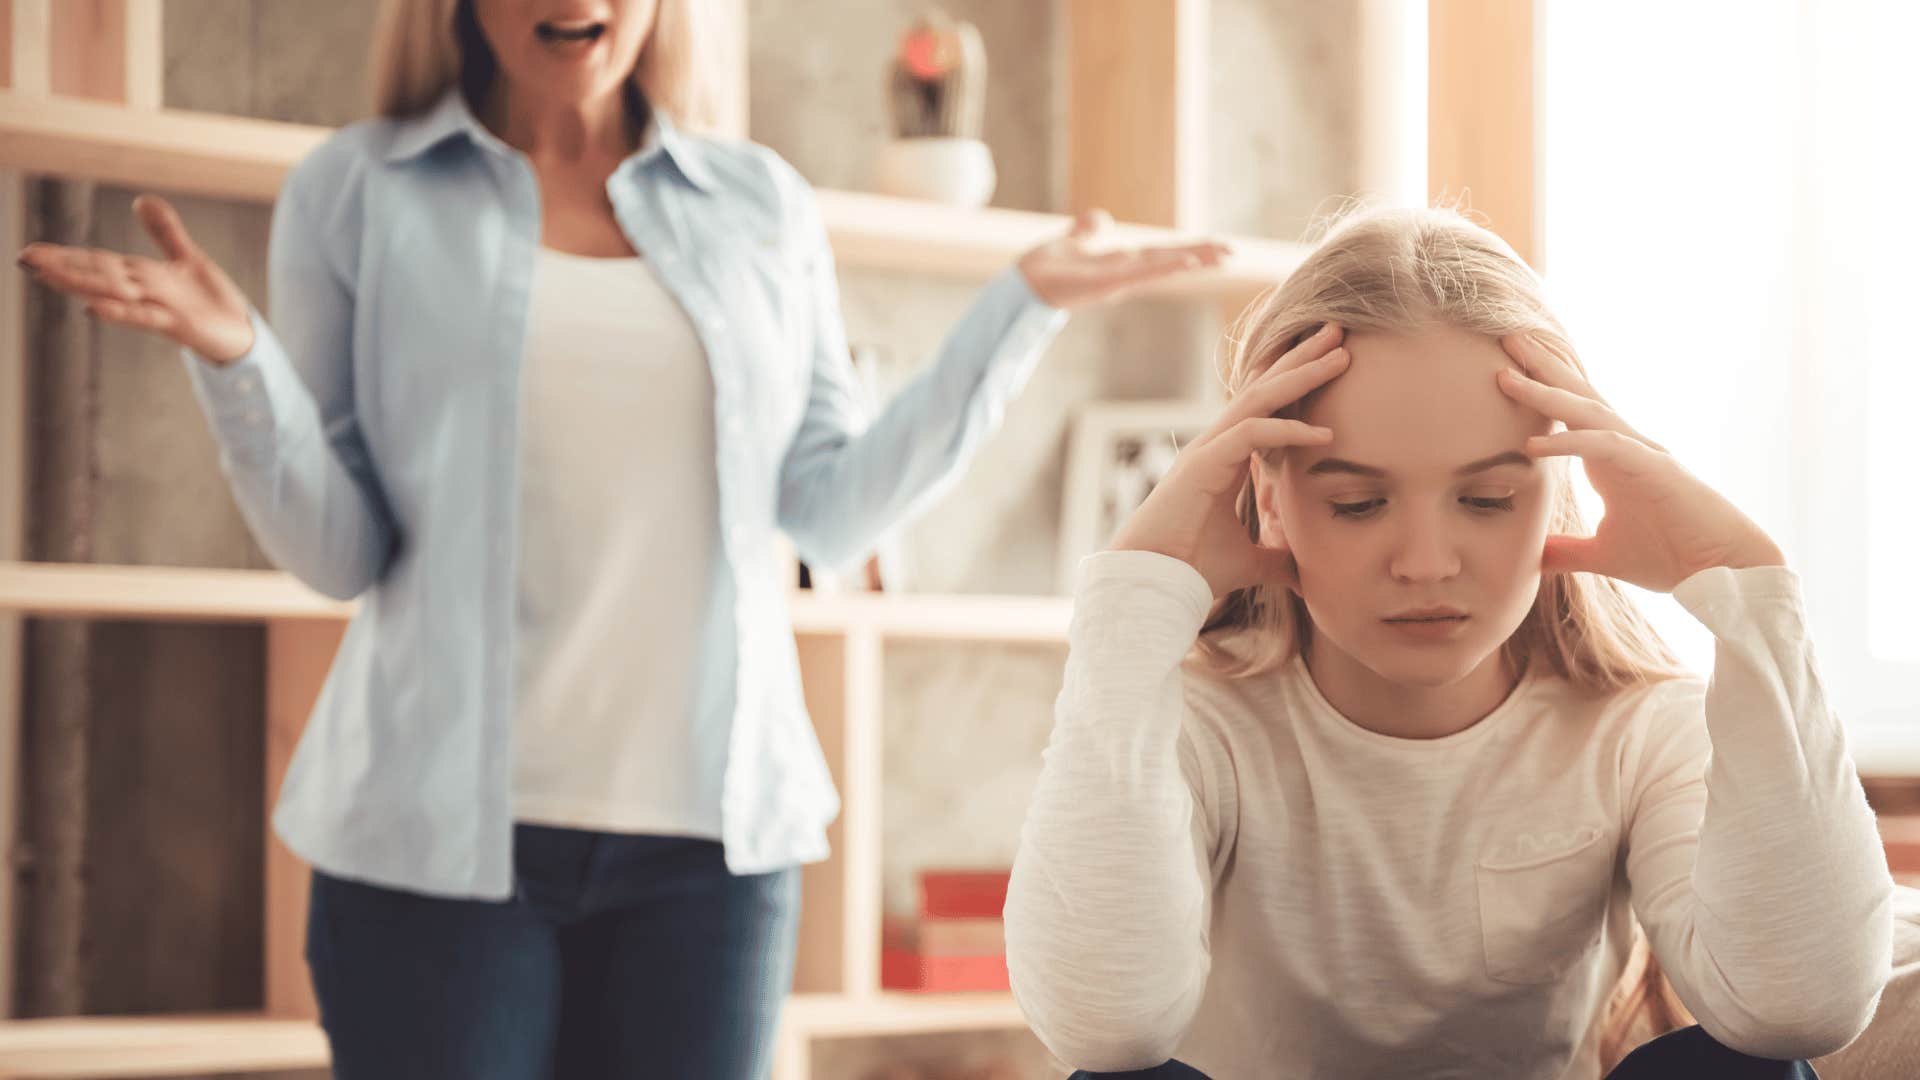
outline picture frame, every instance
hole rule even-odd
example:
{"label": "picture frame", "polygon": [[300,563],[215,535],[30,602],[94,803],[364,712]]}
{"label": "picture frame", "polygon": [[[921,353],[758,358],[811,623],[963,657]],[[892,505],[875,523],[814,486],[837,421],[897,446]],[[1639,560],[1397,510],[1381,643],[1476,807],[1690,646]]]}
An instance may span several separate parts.
{"label": "picture frame", "polygon": [[1078,563],[1086,556],[1102,549],[1168,470],[1178,452],[1214,423],[1219,405],[1195,400],[1095,401],[1080,408],[1073,421],[1064,474],[1055,589],[1070,594],[1076,584]]}

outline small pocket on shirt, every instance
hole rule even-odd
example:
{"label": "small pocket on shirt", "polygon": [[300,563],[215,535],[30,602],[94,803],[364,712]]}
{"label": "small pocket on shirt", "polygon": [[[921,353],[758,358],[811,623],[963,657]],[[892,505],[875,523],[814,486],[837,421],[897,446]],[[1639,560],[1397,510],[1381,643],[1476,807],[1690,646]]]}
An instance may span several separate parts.
{"label": "small pocket on shirt", "polygon": [[1492,979],[1508,983],[1537,984],[1557,981],[1600,944],[1614,872],[1615,853],[1605,831],[1595,825],[1553,832],[1520,834],[1502,840],[1475,864],[1487,972]]}

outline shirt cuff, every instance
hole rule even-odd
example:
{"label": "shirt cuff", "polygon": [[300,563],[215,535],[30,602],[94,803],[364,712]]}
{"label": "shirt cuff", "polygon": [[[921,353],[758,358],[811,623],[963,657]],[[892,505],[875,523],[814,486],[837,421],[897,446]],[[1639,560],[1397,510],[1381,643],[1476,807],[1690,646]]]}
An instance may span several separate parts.
{"label": "shirt cuff", "polygon": [[217,441],[230,456],[243,462],[271,455],[277,429],[274,397],[291,389],[282,385],[289,379],[295,379],[278,342],[256,310],[250,312],[255,341],[247,353],[224,365],[210,362],[189,348],[180,352],[194,391],[206,414]]}
{"label": "shirt cuff", "polygon": [[1784,565],[1740,568],[1714,567],[1699,571],[1684,580],[1672,590],[1673,598],[1718,637],[1727,636],[1722,632],[1751,627],[1755,621],[1773,622],[1783,614],[1799,615],[1803,605],[1801,582],[1797,572]]}
{"label": "shirt cuff", "polygon": [[1163,674],[1158,661],[1175,662],[1192,647],[1213,606],[1213,595],[1203,576],[1186,562],[1150,551],[1105,551],[1088,556],[1080,563],[1070,643],[1075,647],[1104,649],[1116,646],[1134,661],[1129,667],[1156,678]]}

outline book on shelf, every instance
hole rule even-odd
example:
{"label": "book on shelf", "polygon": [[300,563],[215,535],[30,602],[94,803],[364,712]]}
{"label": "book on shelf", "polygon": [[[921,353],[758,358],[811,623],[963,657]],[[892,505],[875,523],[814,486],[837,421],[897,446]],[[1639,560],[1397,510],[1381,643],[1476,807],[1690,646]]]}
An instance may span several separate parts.
{"label": "book on shelf", "polygon": [[919,913],[922,919],[999,919],[1004,909],[1010,876],[1010,869],[936,869],[923,871],[918,875],[919,891]]}

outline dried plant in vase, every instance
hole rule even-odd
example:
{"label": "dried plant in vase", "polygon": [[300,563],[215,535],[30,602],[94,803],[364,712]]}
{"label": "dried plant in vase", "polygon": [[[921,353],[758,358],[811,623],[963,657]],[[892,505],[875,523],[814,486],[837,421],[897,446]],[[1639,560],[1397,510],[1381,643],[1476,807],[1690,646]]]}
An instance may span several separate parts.
{"label": "dried plant in vase", "polygon": [[883,193],[929,199],[966,206],[981,206],[991,197],[997,178],[990,152],[980,137],[985,103],[986,57],[978,29],[937,10],[929,10],[903,35],[889,74],[889,98],[894,137],[882,150],[876,170],[876,188]]}

